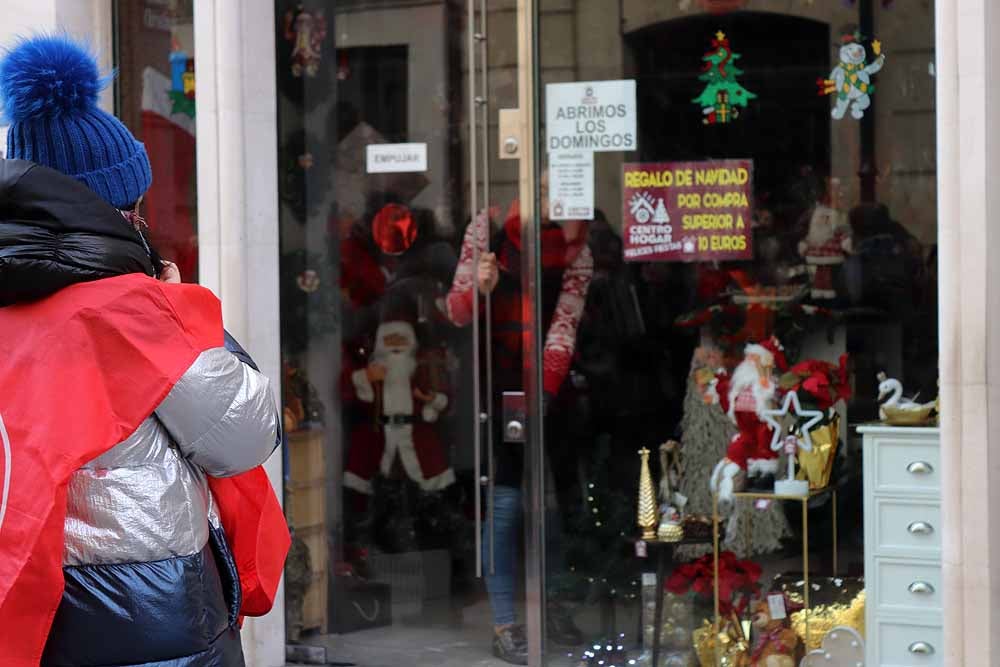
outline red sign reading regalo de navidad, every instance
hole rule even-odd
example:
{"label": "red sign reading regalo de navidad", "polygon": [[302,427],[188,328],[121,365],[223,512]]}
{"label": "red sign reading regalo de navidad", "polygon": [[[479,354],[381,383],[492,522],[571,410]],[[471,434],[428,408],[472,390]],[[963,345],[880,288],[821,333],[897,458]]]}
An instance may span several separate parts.
{"label": "red sign reading regalo de navidad", "polygon": [[623,183],[624,257],[626,261],[706,261],[751,259],[753,255],[751,242],[753,160],[718,160],[695,162],[634,163],[623,165]]}

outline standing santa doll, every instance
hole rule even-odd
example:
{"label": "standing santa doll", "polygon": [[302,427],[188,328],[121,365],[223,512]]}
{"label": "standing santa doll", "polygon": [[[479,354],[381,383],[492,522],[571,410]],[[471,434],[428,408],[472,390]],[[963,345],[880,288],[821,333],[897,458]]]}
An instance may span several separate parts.
{"label": "standing santa doll", "polygon": [[368,543],[390,553],[411,551],[428,545],[447,544],[458,537],[455,509],[442,497],[445,490],[453,487],[456,479],[437,421],[450,402],[443,390],[443,374],[434,372],[437,364],[429,358],[435,350],[420,350],[414,326],[406,319],[390,316],[377,328],[374,349],[366,366],[348,373],[345,390],[356,399],[356,421],[351,433],[344,474],[344,485],[350,493],[346,499],[353,507],[354,522],[348,529],[348,542],[362,551]]}
{"label": "standing santa doll", "polygon": [[744,359],[730,376],[723,372],[718,375],[709,392],[710,399],[719,402],[723,410],[739,430],[728,446],[726,455],[716,466],[710,480],[710,487],[723,503],[731,502],[733,493],[744,488],[751,479],[775,475],[778,468],[778,454],[770,449],[774,430],[763,420],[764,411],[774,408],[777,382],[773,374],[776,365],[783,371],[788,367],[783,350],[777,339],[772,338],[761,343],[748,345],[744,352]]}
{"label": "standing santa doll", "polygon": [[811,296],[815,299],[836,299],[834,276],[835,268],[844,264],[846,256],[853,251],[851,229],[843,213],[825,205],[817,204],[812,212],[807,236],[800,241],[798,248],[800,254],[805,260],[811,282]]}
{"label": "standing santa doll", "polygon": [[433,382],[428,364],[422,363],[414,327],[403,319],[391,319],[378,326],[374,351],[367,366],[351,373],[351,382],[357,400],[373,406],[372,419],[356,428],[352,436],[344,478],[345,487],[370,495],[373,491],[372,480],[377,473],[394,478],[406,476],[424,491],[436,491],[444,489],[455,481],[454,471],[448,464],[447,453],[434,424],[448,405],[448,398]]}

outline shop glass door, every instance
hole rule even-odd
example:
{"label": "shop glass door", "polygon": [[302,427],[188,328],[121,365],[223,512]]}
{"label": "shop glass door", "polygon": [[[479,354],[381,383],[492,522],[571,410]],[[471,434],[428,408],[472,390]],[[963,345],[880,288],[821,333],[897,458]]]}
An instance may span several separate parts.
{"label": "shop glass door", "polygon": [[521,311],[520,254],[495,258],[501,269],[496,291],[478,283],[479,264],[491,255],[507,219],[517,228],[518,160],[500,161],[496,145],[498,109],[517,107],[518,59],[514,6],[451,2],[316,1],[275,3],[279,126],[283,401],[287,443],[285,508],[294,537],[286,571],[286,624],[290,659],[370,666],[500,665],[523,658],[527,646],[521,472],[529,426],[522,374],[526,331]]}

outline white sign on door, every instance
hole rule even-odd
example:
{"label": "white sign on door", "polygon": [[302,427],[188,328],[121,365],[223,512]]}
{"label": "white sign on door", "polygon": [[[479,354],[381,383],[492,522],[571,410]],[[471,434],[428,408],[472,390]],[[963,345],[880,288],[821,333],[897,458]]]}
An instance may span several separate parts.
{"label": "white sign on door", "polygon": [[367,146],[367,173],[390,173],[427,172],[427,143],[405,143],[403,144],[375,144]]}
{"label": "white sign on door", "polygon": [[635,80],[613,80],[609,81],[581,82],[550,84],[546,85],[546,124],[548,152],[589,151],[607,152],[637,150],[636,85]]}
{"label": "white sign on door", "polygon": [[594,153],[589,151],[570,152],[550,153],[549,160],[549,207],[551,220],[594,220]]}

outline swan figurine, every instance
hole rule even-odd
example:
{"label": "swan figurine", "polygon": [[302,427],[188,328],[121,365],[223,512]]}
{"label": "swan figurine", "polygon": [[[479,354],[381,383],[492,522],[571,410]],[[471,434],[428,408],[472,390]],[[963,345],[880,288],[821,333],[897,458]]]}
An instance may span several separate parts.
{"label": "swan figurine", "polygon": [[925,424],[930,422],[937,406],[937,402],[923,403],[918,403],[915,398],[903,398],[903,388],[900,380],[889,378],[883,371],[877,375],[879,382],[879,391],[878,400],[880,404],[879,414],[882,421],[890,425],[903,426],[912,426]]}

